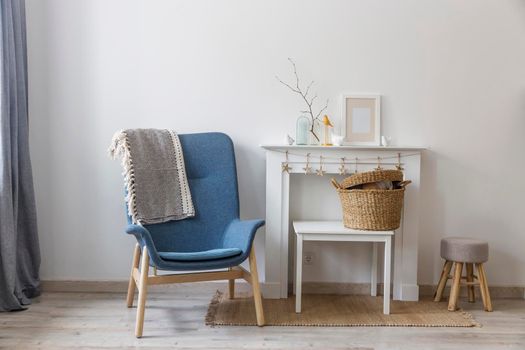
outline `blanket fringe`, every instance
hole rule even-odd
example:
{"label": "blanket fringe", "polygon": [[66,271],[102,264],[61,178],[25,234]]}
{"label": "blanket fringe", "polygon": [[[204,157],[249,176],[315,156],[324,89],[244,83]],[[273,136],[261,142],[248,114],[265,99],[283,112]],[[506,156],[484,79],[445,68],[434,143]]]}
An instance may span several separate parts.
{"label": "blanket fringe", "polygon": [[141,224],[137,218],[136,196],[135,185],[135,176],[129,141],[127,135],[124,130],[119,130],[114,135],[108,151],[110,158],[115,159],[120,156],[122,165],[124,170],[122,174],[123,175],[127,194],[125,199],[127,204],[128,214],[131,218],[134,224]]}

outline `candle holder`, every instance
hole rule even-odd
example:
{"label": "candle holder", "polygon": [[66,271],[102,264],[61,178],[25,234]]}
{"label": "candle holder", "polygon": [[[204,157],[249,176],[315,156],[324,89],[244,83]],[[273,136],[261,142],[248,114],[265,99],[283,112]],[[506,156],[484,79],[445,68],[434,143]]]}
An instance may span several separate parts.
{"label": "candle holder", "polygon": [[324,114],[323,120],[322,122],[324,126],[323,129],[323,141],[322,146],[333,146],[332,139],[332,132],[333,126],[328,116]]}

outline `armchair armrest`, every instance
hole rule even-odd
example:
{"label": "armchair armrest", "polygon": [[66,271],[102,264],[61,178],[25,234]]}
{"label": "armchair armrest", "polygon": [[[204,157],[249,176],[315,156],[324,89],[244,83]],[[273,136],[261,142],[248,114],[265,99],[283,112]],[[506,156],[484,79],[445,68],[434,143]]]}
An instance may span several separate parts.
{"label": "armchair armrest", "polygon": [[223,248],[237,248],[241,249],[245,253],[249,253],[255,235],[257,231],[260,227],[264,226],[265,222],[264,220],[233,220],[228,226],[225,231],[223,239]]}
{"label": "armchair armrest", "polygon": [[155,265],[158,265],[161,259],[157,252],[157,251],[150,233],[145,227],[138,225],[133,224],[129,224],[126,229],[126,233],[133,235],[137,240],[142,249],[145,245],[147,247],[150,259]]}

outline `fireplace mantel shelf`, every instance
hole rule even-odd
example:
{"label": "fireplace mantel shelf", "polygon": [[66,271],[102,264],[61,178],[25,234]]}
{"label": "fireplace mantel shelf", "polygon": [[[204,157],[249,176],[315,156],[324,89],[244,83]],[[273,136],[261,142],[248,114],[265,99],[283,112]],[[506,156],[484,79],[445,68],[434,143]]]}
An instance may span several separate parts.
{"label": "fireplace mantel shelf", "polygon": [[417,152],[423,151],[429,148],[424,147],[412,146],[331,146],[309,145],[295,145],[273,144],[264,144],[259,147],[269,150],[312,150],[319,151],[323,150],[330,151],[353,151],[351,150],[360,151],[419,151]]}
{"label": "fireplace mantel shelf", "polygon": [[[380,164],[390,168],[398,163],[398,154],[402,152],[400,165],[403,165],[405,178],[413,182],[407,187],[401,226],[396,232],[394,241],[393,276],[393,300],[418,300],[419,290],[417,283],[417,271],[419,224],[419,199],[421,167],[421,156],[427,148],[408,146],[300,146],[280,144],[265,144],[260,147],[266,151],[266,198],[265,271],[264,294],[266,298],[288,298],[288,293],[290,252],[289,245],[290,223],[290,181],[295,181],[301,174],[305,176],[303,166],[309,163],[315,169],[322,163],[324,174],[340,174],[341,159],[354,157],[365,161],[353,164],[350,160],[346,165],[351,172],[358,165],[360,172],[372,170]],[[290,162],[289,171],[282,171],[283,162]],[[365,160],[384,158],[380,163]],[[323,161],[315,157],[326,157]],[[310,161],[306,156],[310,154]],[[283,154],[288,151],[288,155]]]}

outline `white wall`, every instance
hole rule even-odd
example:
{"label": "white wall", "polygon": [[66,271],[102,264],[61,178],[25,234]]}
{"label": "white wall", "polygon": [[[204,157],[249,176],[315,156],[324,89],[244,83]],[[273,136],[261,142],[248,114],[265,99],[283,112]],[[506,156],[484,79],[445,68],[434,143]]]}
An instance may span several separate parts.
{"label": "white wall", "polygon": [[[109,160],[105,151],[115,129],[143,127],[173,128],[182,133],[219,130],[230,134],[236,145],[243,218],[264,217],[265,163],[259,144],[281,141],[284,133],[292,133],[302,102],[277,82],[274,77],[293,78],[286,57],[294,57],[304,80],[315,79],[320,98],[330,97],[329,115],[337,116],[336,98],[343,91],[382,93],[383,134],[391,135],[398,144],[432,146],[423,159],[423,192],[420,242],[419,283],[436,282],[440,270],[439,239],[446,235],[474,235],[490,241],[491,255],[487,269],[491,284],[525,286],[524,156],[525,142],[525,2],[517,0],[305,1],[249,1],[27,0],[30,89],[31,141],[40,228],[43,279],[124,279],[128,275],[133,239],[123,234],[124,220],[120,164]],[[307,275],[310,279],[335,280],[336,276],[326,274],[337,257],[351,264],[353,273],[344,275],[350,281],[367,280],[365,246],[351,249],[356,259],[333,247],[325,248],[332,253]],[[309,178],[294,185],[293,201],[298,203],[310,187],[313,205],[294,208],[293,216],[301,217],[317,210],[316,198],[323,192],[332,196],[330,215],[337,215],[338,204],[321,179]],[[263,233],[256,243],[263,249]],[[259,249],[260,263],[265,254]]]}

